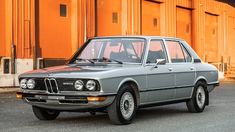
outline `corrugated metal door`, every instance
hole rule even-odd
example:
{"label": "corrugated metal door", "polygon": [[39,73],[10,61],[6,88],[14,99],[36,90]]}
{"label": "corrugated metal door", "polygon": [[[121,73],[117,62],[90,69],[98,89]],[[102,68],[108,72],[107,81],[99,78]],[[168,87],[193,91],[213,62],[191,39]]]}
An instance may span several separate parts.
{"label": "corrugated metal door", "polygon": [[192,13],[190,9],[188,9],[177,7],[177,24],[176,22],[177,26],[177,37],[184,39],[189,44],[192,46]]}
{"label": "corrugated metal door", "polygon": [[212,14],[206,13],[205,16],[205,46],[204,44],[205,49],[206,61],[209,62],[214,63],[218,62],[218,18],[217,16]]}
{"label": "corrugated metal door", "polygon": [[232,64],[235,64],[235,51],[234,53],[235,45],[235,17],[228,17],[228,26],[227,30],[228,28],[228,34],[227,32],[228,38],[228,53],[231,59],[232,60],[230,60]]}
{"label": "corrugated metal door", "polygon": [[100,36],[118,35],[120,35],[122,34],[121,19],[121,0],[97,0],[97,26],[97,35]]}
{"label": "corrugated metal door", "polygon": [[152,1],[143,0],[142,3],[142,35],[160,35],[160,4]]}
{"label": "corrugated metal door", "polygon": [[5,39],[6,36],[5,35],[5,19],[4,21],[5,17],[4,19],[5,15],[5,2],[4,0],[0,0],[0,56],[5,56],[5,44],[6,46]]}
{"label": "corrugated metal door", "polygon": [[71,49],[69,44],[71,43],[71,13],[70,15],[71,8],[71,4],[69,0],[40,0],[39,3],[39,25],[40,29],[39,30],[39,34],[41,53],[41,57],[46,58],[67,58],[71,56]]}

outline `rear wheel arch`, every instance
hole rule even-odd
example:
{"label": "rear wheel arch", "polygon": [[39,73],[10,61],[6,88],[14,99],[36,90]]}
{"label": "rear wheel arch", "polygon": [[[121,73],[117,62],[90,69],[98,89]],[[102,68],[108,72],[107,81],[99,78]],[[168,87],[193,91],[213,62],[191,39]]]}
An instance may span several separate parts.
{"label": "rear wheel arch", "polygon": [[[197,79],[197,80],[194,85],[195,86],[198,84],[196,83],[203,82],[201,83],[205,84],[206,100],[206,105],[209,105],[209,93],[207,87],[207,80],[204,78],[201,78]],[[194,87],[193,90],[194,92]]]}
{"label": "rear wheel arch", "polygon": [[[197,78],[194,84],[194,87],[198,82],[202,82],[207,86],[205,88],[208,95],[207,83],[208,85],[207,80],[205,77],[200,77],[198,78]],[[193,90],[194,90],[194,89],[193,88]]]}

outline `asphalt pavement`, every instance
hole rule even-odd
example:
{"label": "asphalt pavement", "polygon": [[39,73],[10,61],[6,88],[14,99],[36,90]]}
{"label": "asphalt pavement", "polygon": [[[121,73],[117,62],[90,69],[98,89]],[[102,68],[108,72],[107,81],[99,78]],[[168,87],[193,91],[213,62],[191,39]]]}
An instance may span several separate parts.
{"label": "asphalt pavement", "polygon": [[142,109],[137,112],[137,115],[132,124],[128,125],[111,125],[107,114],[99,113],[97,115],[93,116],[88,113],[73,113],[65,112],[61,113],[59,117],[55,120],[51,121],[40,121],[33,115],[31,106],[25,103],[21,100],[16,100],[13,92],[7,93],[0,93],[0,132],[69,132],[139,132],[200,132],[235,132],[235,82],[224,82],[212,92],[210,94],[210,105],[206,107],[203,113],[188,113],[185,103],[154,107]]}

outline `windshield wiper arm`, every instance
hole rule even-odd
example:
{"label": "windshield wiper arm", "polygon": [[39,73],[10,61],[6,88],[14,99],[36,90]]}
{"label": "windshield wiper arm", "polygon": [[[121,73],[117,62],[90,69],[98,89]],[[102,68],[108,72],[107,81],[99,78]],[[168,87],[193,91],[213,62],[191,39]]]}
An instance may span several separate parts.
{"label": "windshield wiper arm", "polygon": [[104,57],[101,59],[108,61],[112,61],[116,62],[120,64],[123,64],[123,62],[117,60]]}
{"label": "windshield wiper arm", "polygon": [[95,63],[93,60],[89,59],[77,58],[76,59],[76,60],[81,61],[88,61],[93,64]]}

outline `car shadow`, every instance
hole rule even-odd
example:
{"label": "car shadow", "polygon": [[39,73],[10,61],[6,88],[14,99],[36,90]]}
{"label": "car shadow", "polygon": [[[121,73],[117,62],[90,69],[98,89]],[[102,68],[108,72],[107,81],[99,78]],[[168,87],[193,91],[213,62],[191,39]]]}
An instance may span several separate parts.
{"label": "car shadow", "polygon": [[177,116],[183,114],[187,114],[189,113],[186,107],[185,105],[185,107],[181,105],[177,105],[177,104],[175,105],[159,106],[147,108],[139,109],[137,112],[135,120],[137,122],[141,120],[148,120],[164,118],[168,117],[166,118]]}
{"label": "car shadow", "polygon": [[[39,124],[49,123],[52,125],[61,124],[65,125],[68,124],[70,125],[75,123],[77,124],[84,125],[88,124],[86,125],[94,124],[94,126],[106,126],[110,125],[110,122],[107,114],[105,113],[98,113],[95,115],[90,115],[89,113],[63,112],[56,120],[50,121],[43,121],[33,120]],[[133,122],[134,124],[140,122],[146,121],[149,120],[162,119],[182,115],[180,114],[185,114],[189,113],[186,107],[185,105],[185,107],[182,105],[169,105],[165,106],[161,106],[146,108],[139,109],[136,114],[136,117]]]}

